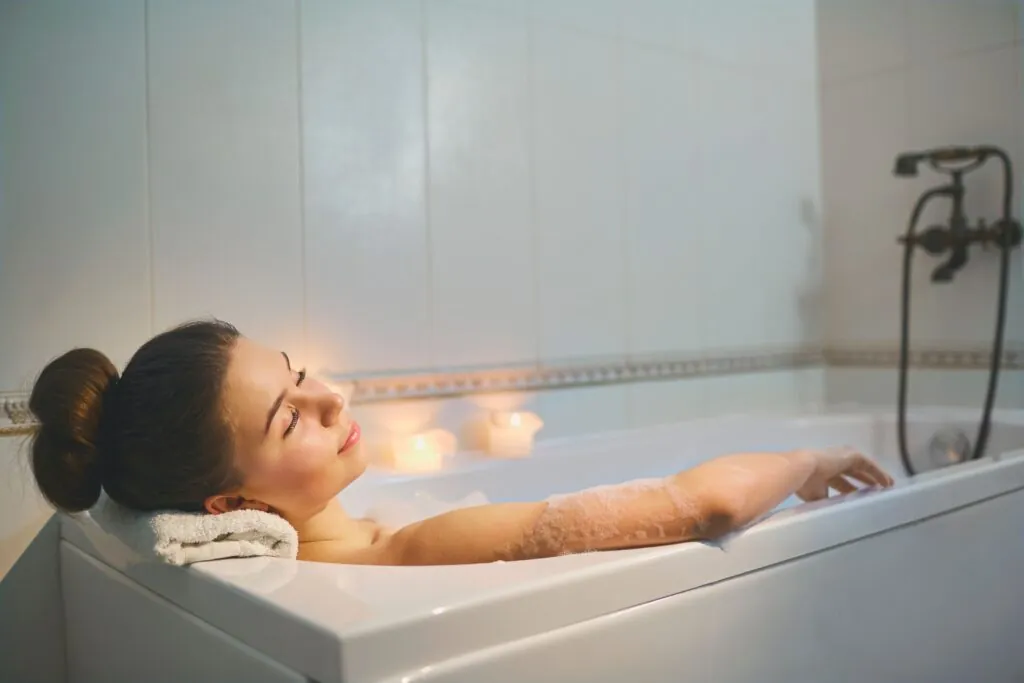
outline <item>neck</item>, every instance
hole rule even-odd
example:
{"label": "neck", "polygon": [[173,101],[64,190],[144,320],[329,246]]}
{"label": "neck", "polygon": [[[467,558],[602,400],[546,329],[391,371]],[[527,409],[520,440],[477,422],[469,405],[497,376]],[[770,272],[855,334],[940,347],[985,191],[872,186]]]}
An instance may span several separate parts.
{"label": "neck", "polygon": [[337,498],[332,498],[325,507],[310,517],[303,519],[287,519],[297,531],[300,543],[324,541],[333,541],[351,538],[359,523],[347,515]]}

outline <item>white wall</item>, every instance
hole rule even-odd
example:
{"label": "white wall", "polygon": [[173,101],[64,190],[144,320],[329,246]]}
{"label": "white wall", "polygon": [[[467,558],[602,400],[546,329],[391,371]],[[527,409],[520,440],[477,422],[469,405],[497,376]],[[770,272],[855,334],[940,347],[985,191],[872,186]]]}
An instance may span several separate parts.
{"label": "white wall", "polygon": [[[0,387],[22,389],[43,362],[73,344],[94,344],[122,363],[148,335],[191,316],[214,314],[235,321],[245,332],[334,372],[368,372],[701,349],[798,344],[813,336],[797,295],[813,287],[814,237],[801,216],[801,203],[818,204],[813,3],[749,1],[714,10],[702,3],[627,3],[409,1],[382,3],[321,0],[287,3],[265,0],[99,0],[85,4],[46,0],[4,5],[4,242],[3,305],[10,333],[0,371]],[[786,38],[765,40],[763,22],[769,20]]]}
{"label": "white wall", "polygon": [[[899,349],[902,248],[895,239],[904,232],[914,202],[922,191],[945,178],[923,168],[919,179],[896,178],[891,169],[899,152],[945,145],[996,144],[1007,150],[1016,166],[1015,208],[1018,220],[1024,167],[1024,96],[1018,0],[821,0],[818,4],[818,34],[821,81],[822,174],[825,210],[826,296],[825,345],[835,349]],[[930,282],[931,271],[943,261],[918,251],[912,265],[911,338],[913,347],[989,350],[994,331],[999,269],[998,251],[971,248],[967,265],[948,285]],[[910,380],[911,400],[918,402],[982,406],[987,377],[985,370],[914,370]],[[829,400],[893,404],[895,400],[897,374],[890,368],[876,370],[828,368],[826,381]],[[993,222],[1001,213],[1001,169],[992,162],[967,178],[966,208],[971,222],[981,217]],[[1024,345],[1024,283],[1021,266],[1024,250],[1013,254],[1005,338],[1008,349]],[[1024,407],[1024,376],[1018,371],[1005,373],[1000,382],[999,405]],[[919,228],[947,220],[948,203],[936,202],[924,215]]]}
{"label": "white wall", "polygon": [[[820,281],[818,96],[814,12],[812,0],[701,2],[396,0],[389,2],[242,0],[35,0],[0,4],[0,350],[0,391],[24,392],[44,362],[74,345],[95,345],[121,365],[146,337],[188,317],[215,315],[324,372],[361,373],[504,364],[785,348],[820,343],[817,303]],[[371,429],[433,422],[457,430],[486,404],[535,406],[547,421],[543,437],[676,419],[690,414],[815,402],[822,395],[819,369],[369,407],[359,414]],[[37,505],[4,492],[4,505],[20,512],[0,521],[0,539],[10,539],[39,521]],[[10,440],[2,441],[3,463],[14,462]]]}

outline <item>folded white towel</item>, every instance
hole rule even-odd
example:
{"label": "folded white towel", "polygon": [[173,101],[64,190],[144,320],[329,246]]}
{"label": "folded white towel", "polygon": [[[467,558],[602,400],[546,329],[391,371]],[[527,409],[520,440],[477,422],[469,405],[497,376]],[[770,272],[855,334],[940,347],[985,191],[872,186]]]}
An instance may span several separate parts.
{"label": "folded white towel", "polygon": [[276,515],[256,510],[239,510],[215,515],[211,514],[174,511],[141,512],[130,510],[114,502],[104,494],[88,513],[94,523],[143,557],[160,560],[175,565],[185,565],[197,562],[236,557],[268,556],[296,559],[298,544],[297,532],[287,521]]}

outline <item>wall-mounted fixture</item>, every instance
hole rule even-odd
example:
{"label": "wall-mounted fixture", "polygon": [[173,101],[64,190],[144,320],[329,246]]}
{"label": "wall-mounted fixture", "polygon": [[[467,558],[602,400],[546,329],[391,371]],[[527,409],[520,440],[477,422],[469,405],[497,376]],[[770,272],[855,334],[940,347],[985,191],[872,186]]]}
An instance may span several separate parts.
{"label": "wall-mounted fixture", "polygon": [[[968,262],[968,249],[971,245],[994,246],[1001,251],[1000,279],[997,308],[997,319],[993,341],[988,388],[981,423],[970,459],[983,457],[989,430],[991,411],[995,399],[1004,334],[1009,267],[1009,252],[1021,243],[1022,227],[1012,216],[1013,188],[1013,167],[1008,155],[998,147],[986,145],[973,147],[948,147],[900,154],[895,160],[894,175],[901,177],[917,177],[920,165],[926,163],[936,172],[950,176],[950,182],[926,190],[915,203],[905,234],[897,240],[904,245],[901,314],[901,340],[898,397],[898,435],[900,454],[907,473],[913,476],[914,470],[907,449],[905,420],[907,387],[910,281],[913,251],[916,246],[935,257],[949,252],[949,258],[932,271],[932,282],[949,283]],[[1003,198],[1001,215],[991,226],[981,218],[973,228],[963,211],[964,175],[980,167],[991,158],[999,159],[1003,168]],[[942,196],[952,200],[948,224],[931,226],[919,235],[916,230],[923,208],[931,201]]]}

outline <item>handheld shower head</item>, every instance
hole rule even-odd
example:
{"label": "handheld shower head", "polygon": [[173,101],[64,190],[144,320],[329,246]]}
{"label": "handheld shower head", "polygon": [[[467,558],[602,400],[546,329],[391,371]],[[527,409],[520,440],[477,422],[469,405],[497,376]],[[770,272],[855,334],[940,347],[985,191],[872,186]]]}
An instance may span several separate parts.
{"label": "handheld shower head", "polygon": [[[988,155],[988,151],[984,148],[966,147],[947,147],[915,152],[907,152],[899,154],[896,159],[893,174],[902,177],[914,177],[918,175],[918,167],[920,163],[927,162],[936,170],[944,173],[959,172],[964,172],[982,164]],[[955,169],[942,167],[943,163],[965,163],[966,165]]]}
{"label": "handheld shower head", "polygon": [[922,159],[922,155],[915,153],[904,153],[897,156],[894,169],[894,175],[902,177],[914,177],[918,175],[917,167]]}

